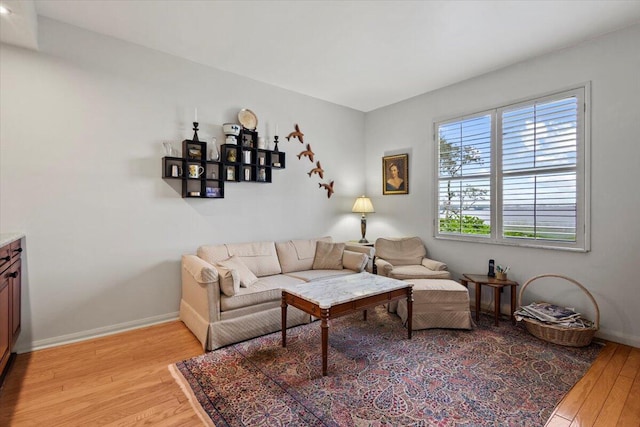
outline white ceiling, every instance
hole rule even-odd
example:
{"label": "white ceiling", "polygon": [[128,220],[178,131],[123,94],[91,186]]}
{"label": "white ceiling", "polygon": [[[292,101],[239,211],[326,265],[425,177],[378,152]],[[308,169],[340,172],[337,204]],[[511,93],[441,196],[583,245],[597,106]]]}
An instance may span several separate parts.
{"label": "white ceiling", "polygon": [[[640,22],[640,0],[626,1],[284,1],[131,0],[121,1],[85,0],[0,0],[14,7],[29,9],[25,4],[34,3],[37,14],[301,93],[366,112],[387,105],[552,51]],[[4,36],[7,21],[3,20],[2,41],[21,44]],[[18,20],[15,14],[8,18]]]}

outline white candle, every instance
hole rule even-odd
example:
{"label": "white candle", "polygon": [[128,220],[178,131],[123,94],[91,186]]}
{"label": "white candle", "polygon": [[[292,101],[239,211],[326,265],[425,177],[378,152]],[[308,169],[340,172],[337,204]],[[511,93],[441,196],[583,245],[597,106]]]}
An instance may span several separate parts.
{"label": "white candle", "polygon": [[278,134],[278,124],[276,124],[275,127],[275,131],[274,136],[277,136]]}
{"label": "white candle", "polygon": [[197,106],[195,109],[195,117],[194,121],[197,122],[198,122],[198,121]]}

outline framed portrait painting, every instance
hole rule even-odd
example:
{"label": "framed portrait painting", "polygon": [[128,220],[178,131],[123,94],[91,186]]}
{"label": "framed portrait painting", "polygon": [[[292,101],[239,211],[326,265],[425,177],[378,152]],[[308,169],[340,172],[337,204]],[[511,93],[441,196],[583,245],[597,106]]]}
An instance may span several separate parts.
{"label": "framed portrait painting", "polygon": [[383,195],[404,194],[409,194],[409,181],[408,158],[408,154],[401,154],[399,155],[386,156],[382,158]]}

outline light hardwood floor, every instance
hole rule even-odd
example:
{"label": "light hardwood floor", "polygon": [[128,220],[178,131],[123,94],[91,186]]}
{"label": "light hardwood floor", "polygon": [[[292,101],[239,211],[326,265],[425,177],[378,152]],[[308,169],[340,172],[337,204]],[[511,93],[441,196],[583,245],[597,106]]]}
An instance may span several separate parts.
{"label": "light hardwood floor", "polygon": [[[147,425],[160,426],[197,426],[201,424],[186,398],[167,370],[169,364],[203,353],[200,344],[180,321],[164,324],[70,345],[19,355],[0,392],[0,426],[95,426],[100,425],[123,426]],[[580,381],[557,407],[547,426],[640,426],[640,349],[609,342],[584,378]]]}

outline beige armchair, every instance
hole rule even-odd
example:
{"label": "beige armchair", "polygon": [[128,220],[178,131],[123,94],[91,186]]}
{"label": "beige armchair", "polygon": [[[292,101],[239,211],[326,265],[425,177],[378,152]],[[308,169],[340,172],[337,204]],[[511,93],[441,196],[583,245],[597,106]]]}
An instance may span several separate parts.
{"label": "beige armchair", "polygon": [[375,243],[375,263],[378,274],[389,277],[401,280],[410,279],[449,279],[451,276],[445,263],[433,260],[426,257],[426,249],[420,238],[416,237],[411,237],[407,238],[378,238]]}

